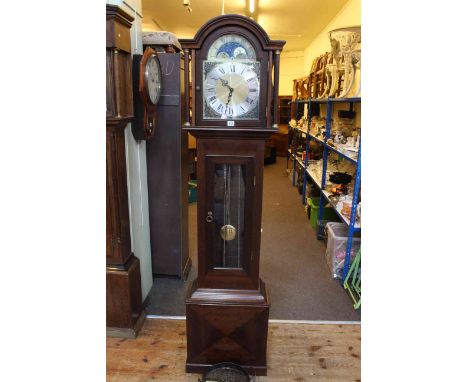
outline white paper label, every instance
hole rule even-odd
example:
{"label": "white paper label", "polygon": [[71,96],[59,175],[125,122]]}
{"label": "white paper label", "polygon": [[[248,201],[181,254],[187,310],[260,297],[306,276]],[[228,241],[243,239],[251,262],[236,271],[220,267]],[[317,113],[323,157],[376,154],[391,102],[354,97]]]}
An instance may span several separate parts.
{"label": "white paper label", "polygon": [[235,126],[235,121],[227,121],[227,126]]}

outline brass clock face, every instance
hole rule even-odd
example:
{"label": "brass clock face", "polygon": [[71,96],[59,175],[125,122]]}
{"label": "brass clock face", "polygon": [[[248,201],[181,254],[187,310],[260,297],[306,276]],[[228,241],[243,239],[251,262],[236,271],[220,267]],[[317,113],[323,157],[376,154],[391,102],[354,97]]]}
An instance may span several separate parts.
{"label": "brass clock face", "polygon": [[151,55],[146,64],[144,77],[146,90],[149,102],[155,106],[159,100],[161,92],[161,72],[159,63],[156,54]]}
{"label": "brass clock face", "polygon": [[260,68],[260,63],[256,62],[218,61],[204,61],[204,84],[203,88],[204,106],[204,119],[258,119],[259,112],[258,105],[260,90],[259,74]]}
{"label": "brass clock face", "polygon": [[222,60],[226,59],[231,60],[256,60],[255,50],[249,41],[243,36],[235,34],[227,34],[220,37],[213,42],[208,51],[207,58],[209,60]]}

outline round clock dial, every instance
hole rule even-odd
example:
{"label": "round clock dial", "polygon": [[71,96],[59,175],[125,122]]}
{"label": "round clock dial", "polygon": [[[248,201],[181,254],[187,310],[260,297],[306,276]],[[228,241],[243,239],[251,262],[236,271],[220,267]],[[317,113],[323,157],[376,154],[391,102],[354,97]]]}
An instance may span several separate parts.
{"label": "round clock dial", "polygon": [[148,60],[145,67],[145,85],[148,97],[150,102],[154,105],[158,102],[160,97],[161,91],[161,73],[159,63],[157,59],[156,55],[153,54]]}
{"label": "round clock dial", "polygon": [[241,117],[248,117],[256,107],[258,103],[259,93],[259,82],[257,73],[258,63],[247,64],[240,62],[231,61],[222,63],[214,64],[211,62],[205,62],[205,65],[209,64],[213,65],[207,74],[204,84],[204,93],[205,103],[211,110],[211,114],[205,111],[205,115],[210,114],[214,118],[226,118],[233,119]]}
{"label": "round clock dial", "polygon": [[226,34],[215,40],[209,48],[207,56],[207,60],[221,60],[225,59],[244,60],[255,60],[256,58],[255,51],[250,42],[242,36],[235,34]]}

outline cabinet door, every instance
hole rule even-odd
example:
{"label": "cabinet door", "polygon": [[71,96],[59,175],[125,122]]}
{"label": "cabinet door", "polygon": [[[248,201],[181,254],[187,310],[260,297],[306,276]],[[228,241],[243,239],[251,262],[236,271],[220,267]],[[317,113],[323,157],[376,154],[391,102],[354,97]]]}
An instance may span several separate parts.
{"label": "cabinet door", "polygon": [[230,280],[234,284],[238,281],[238,287],[243,287],[244,281],[248,283],[251,275],[253,219],[254,177],[254,157],[242,157],[223,155],[208,155],[205,160],[206,170],[206,189],[204,228],[204,241],[206,245],[205,262],[206,278],[213,281],[221,279]]}

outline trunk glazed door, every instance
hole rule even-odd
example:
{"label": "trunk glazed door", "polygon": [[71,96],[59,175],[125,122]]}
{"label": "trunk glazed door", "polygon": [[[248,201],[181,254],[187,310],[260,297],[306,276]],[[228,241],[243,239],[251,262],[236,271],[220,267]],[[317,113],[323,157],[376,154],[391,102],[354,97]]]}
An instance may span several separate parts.
{"label": "trunk glazed door", "polygon": [[206,286],[212,283],[219,288],[233,288],[242,289],[252,287],[251,275],[252,249],[253,208],[254,186],[254,157],[244,156],[206,155],[206,196],[204,226],[204,239],[206,244],[205,265],[205,276]]}

